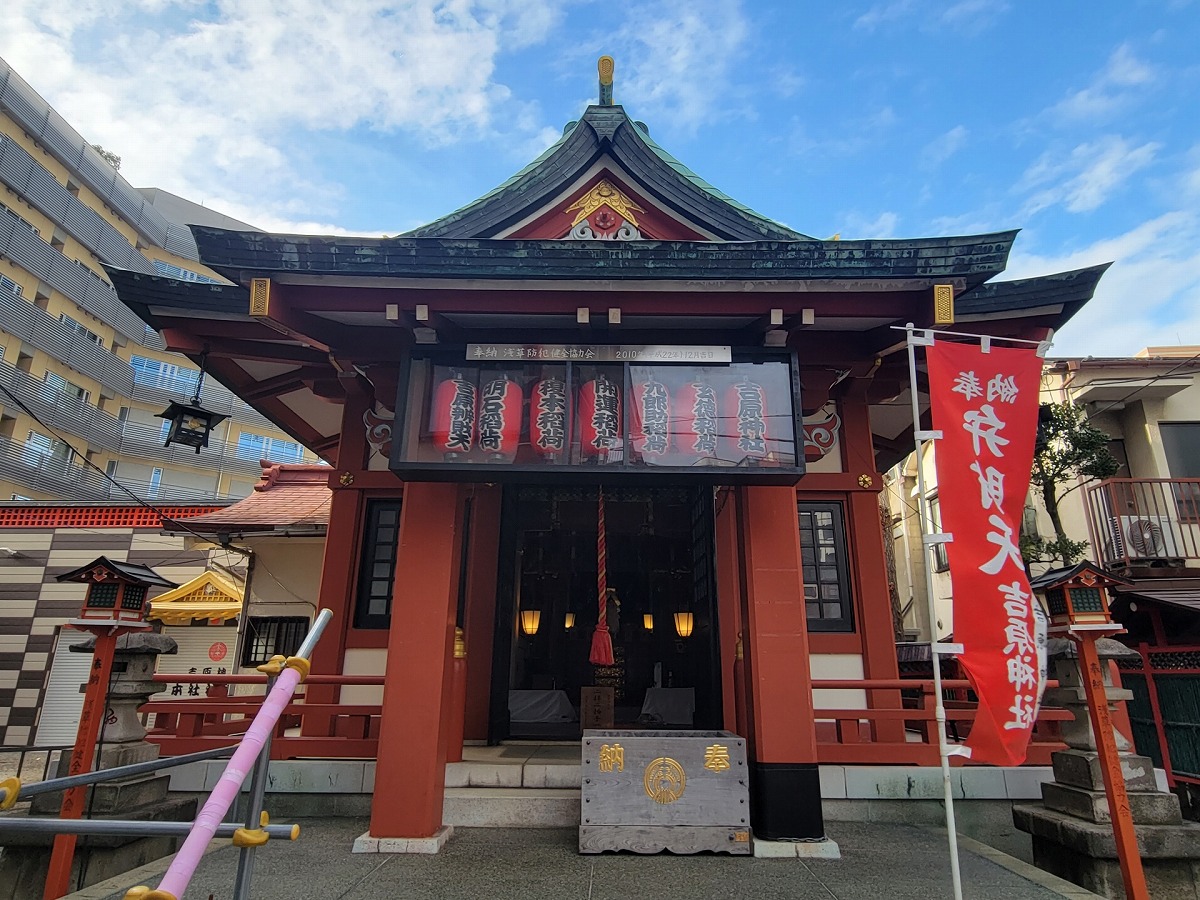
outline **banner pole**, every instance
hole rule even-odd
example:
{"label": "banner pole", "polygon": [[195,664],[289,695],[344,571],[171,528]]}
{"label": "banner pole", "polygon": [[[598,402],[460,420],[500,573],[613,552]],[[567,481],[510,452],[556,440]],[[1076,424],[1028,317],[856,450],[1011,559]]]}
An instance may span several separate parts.
{"label": "banner pole", "polygon": [[945,806],[945,810],[954,898],[959,900],[963,898],[949,757],[950,753],[946,731],[946,717],[940,668],[941,655],[937,651],[936,626],[937,619],[932,571],[929,559],[929,546],[933,544],[926,539],[935,536],[930,533],[922,454],[925,443],[940,435],[936,432],[925,431],[921,429],[915,346],[929,346],[933,341],[932,336],[923,335],[919,338],[915,335],[914,324],[910,322],[905,327],[910,379],[910,390],[914,427],[914,440],[918,493],[918,517],[922,542],[922,567],[924,574],[929,622],[935,701],[935,713]]}

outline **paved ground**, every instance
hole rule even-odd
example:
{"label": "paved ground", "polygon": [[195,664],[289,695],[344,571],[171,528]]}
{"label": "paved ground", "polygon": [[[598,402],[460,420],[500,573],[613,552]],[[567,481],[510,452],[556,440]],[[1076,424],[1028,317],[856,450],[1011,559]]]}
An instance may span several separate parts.
{"label": "paved ground", "polygon": [[[349,853],[353,838],[367,829],[365,819],[327,819],[304,822],[298,842],[272,842],[258,853],[252,897],[315,900],[403,900],[454,898],[587,900],[751,898],[755,900],[856,900],[875,897],[892,900],[932,900],[952,896],[944,831],[909,826],[832,823],[829,834],[841,844],[841,861],[763,860],[717,856],[580,856],[576,851],[577,832],[573,829],[459,829],[440,855],[423,857]],[[966,899],[1057,900],[1065,896],[1077,898],[1094,896],[968,840],[960,853]],[[238,851],[227,846],[206,855],[186,900],[229,900]],[[157,885],[160,875],[143,871],[141,880],[125,880],[71,895],[72,900],[122,900],[126,888],[138,883]],[[998,857],[1008,868],[987,857]]]}

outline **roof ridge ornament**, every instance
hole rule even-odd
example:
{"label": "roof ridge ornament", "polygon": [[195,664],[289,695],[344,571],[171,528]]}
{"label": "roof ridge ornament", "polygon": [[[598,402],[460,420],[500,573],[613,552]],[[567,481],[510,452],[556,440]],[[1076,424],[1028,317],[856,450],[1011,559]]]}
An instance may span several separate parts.
{"label": "roof ridge ornament", "polygon": [[615,64],[613,57],[603,54],[598,60],[597,64],[599,79],[599,106],[613,106],[613,79]]}

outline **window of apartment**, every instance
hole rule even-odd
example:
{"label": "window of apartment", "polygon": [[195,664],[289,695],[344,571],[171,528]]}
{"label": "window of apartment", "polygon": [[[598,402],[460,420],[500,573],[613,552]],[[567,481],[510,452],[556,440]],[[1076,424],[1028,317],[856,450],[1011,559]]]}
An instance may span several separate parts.
{"label": "window of apartment", "polygon": [[199,371],[180,367],[178,365],[135,355],[130,360],[135,384],[150,386],[173,392],[191,394],[195,391],[199,377]]}
{"label": "window of apartment", "polygon": [[157,499],[160,490],[163,472],[163,468],[153,468],[147,487],[147,499]]}
{"label": "window of apartment", "polygon": [[379,500],[368,503],[365,536],[359,570],[358,589],[355,610],[355,627],[381,629],[389,627],[393,588],[401,500]]}
{"label": "window of apartment", "polygon": [[173,422],[171,419],[167,419],[162,422],[160,430],[160,438],[164,441],[166,440],[170,432]]}
{"label": "window of apartment", "polygon": [[99,335],[89,329],[81,323],[66,314],[60,314],[59,318],[62,323],[80,336],[102,348],[104,347],[104,341]]}
{"label": "window of apartment", "polygon": [[0,291],[6,293],[10,293],[18,297],[22,296],[22,286],[8,278],[0,275]]}
{"label": "window of apartment", "polygon": [[114,459],[107,462],[105,469],[106,476],[110,479],[115,478],[118,464],[118,461]]}
{"label": "window of apartment", "polygon": [[158,274],[167,277],[178,280],[185,281],[216,284],[221,283],[217,280],[178,266],[156,259],[152,261]]}
{"label": "window of apartment", "polygon": [[71,382],[48,370],[44,375],[43,381],[51,391],[61,395],[88,402],[90,398],[90,392],[82,387]]}
{"label": "window of apartment", "polygon": [[9,207],[0,202],[0,210],[37,235],[41,234],[37,228],[30,222],[21,216]]}
{"label": "window of apartment", "polygon": [[[1200,422],[1187,423],[1159,423],[1159,430],[1165,453],[1170,477],[1178,479],[1200,479]],[[1181,519],[1192,521],[1200,520],[1200,482],[1193,482],[1174,485],[1174,492]]]}
{"label": "window of apartment", "polygon": [[247,620],[241,660],[242,667],[252,667],[264,664],[276,655],[291,656],[296,653],[308,632],[309,620],[305,616],[272,617],[251,616]]}
{"label": "window of apartment", "polygon": [[805,598],[809,630],[817,632],[847,632],[853,630],[852,604],[848,566],[848,556],[844,525],[844,509],[840,502],[813,502],[803,501],[798,503],[799,524]]}
{"label": "window of apartment", "polygon": [[69,463],[75,453],[70,446],[62,441],[53,439],[38,432],[29,431],[23,449],[23,459],[29,465],[40,466],[50,462]]}
{"label": "window of apartment", "polygon": [[[943,534],[939,497],[935,495],[928,498],[928,508],[931,533],[936,534]],[[946,544],[935,544],[932,548],[934,571],[939,572],[946,572],[949,568]]]}
{"label": "window of apartment", "polygon": [[303,459],[303,449],[298,443],[241,431],[238,438],[236,454],[239,459],[256,460],[264,459],[276,462],[297,462]]}

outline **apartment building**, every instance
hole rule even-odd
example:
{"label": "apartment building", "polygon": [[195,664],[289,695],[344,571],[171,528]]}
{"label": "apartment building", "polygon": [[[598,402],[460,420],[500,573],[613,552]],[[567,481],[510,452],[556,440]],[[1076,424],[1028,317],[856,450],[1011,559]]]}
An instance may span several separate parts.
{"label": "apartment building", "polygon": [[119,301],[106,276],[104,265],[188,281],[225,283],[222,277],[199,263],[188,223],[247,230],[249,226],[160,190],[137,190],[4,61],[0,59],[0,362],[0,500],[129,501],[128,490],[142,499],[181,502],[239,498],[249,493],[261,473],[260,458],[280,462],[314,462],[316,457],[215,381],[204,379],[200,397],[205,406],[227,416],[202,454],[182,447],[163,448],[166,421],[156,417],[170,401],[193,397],[201,374],[196,362],[165,350],[160,337]]}

